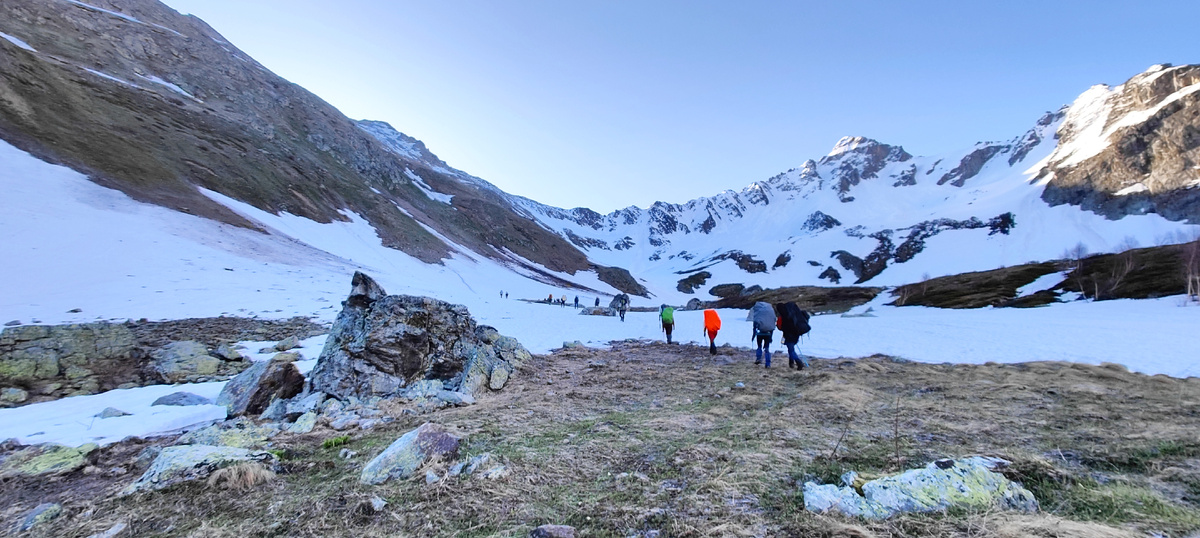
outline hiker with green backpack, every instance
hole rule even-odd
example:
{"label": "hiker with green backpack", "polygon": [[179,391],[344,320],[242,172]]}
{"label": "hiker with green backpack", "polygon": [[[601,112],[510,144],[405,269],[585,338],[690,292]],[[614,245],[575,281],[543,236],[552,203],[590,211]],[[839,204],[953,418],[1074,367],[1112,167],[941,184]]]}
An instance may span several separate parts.
{"label": "hiker with green backpack", "polygon": [[666,335],[666,340],[668,344],[672,344],[672,333],[674,325],[673,314],[673,308],[663,303],[660,308],[660,319],[662,323],[662,328]]}

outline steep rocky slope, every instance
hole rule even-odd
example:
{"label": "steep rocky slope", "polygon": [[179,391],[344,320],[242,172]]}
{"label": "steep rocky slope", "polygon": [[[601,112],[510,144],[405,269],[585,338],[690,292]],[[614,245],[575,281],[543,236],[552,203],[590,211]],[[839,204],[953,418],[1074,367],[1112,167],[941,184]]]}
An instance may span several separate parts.
{"label": "steep rocky slope", "polygon": [[496,188],[448,168],[419,143],[377,123],[355,123],[309,92],[271,73],[194,16],[183,16],[153,0],[96,0],[91,4],[63,1],[15,0],[0,5],[0,111],[0,137],[41,158],[86,172],[93,181],[122,191],[136,199],[246,227],[256,226],[205,195],[204,188],[274,213],[287,212],[320,222],[347,221],[349,211],[368,219],[386,245],[433,264],[463,248],[521,268],[542,280],[568,286],[550,272],[572,274],[592,267],[586,256],[567,242],[517,213]]}

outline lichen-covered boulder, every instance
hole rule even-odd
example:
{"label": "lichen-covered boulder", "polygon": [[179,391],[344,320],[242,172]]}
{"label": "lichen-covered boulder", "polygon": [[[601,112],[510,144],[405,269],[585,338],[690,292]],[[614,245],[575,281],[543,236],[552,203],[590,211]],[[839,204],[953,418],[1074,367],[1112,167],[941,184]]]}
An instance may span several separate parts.
{"label": "lichen-covered boulder", "polygon": [[194,381],[204,377],[216,375],[221,364],[220,360],[208,354],[207,348],[203,344],[193,341],[173,342],[153,352],[151,356],[154,361],[154,369],[164,382],[173,384]]}
{"label": "lichen-covered boulder", "polygon": [[383,483],[390,479],[405,479],[410,477],[429,459],[435,456],[444,455],[450,458],[457,457],[460,439],[446,432],[440,425],[426,423],[400,437],[365,466],[359,479],[362,483],[375,485]]}
{"label": "lichen-covered boulder", "polygon": [[230,416],[237,416],[263,413],[273,400],[290,398],[302,392],[304,385],[304,377],[292,362],[271,360],[256,363],[229,381],[216,399],[216,404],[226,406]]}
{"label": "lichen-covered boulder", "polygon": [[154,401],[150,406],[179,406],[208,405],[214,403],[209,399],[189,392],[181,391],[162,396]]}
{"label": "lichen-covered boulder", "polygon": [[345,302],[310,377],[311,388],[341,399],[402,396],[407,386],[423,380],[441,381],[442,389],[476,395],[490,385],[492,373],[502,370],[500,377],[505,380],[520,363],[530,358],[530,354],[514,339],[502,336],[494,328],[477,325],[465,307],[430,298],[400,295],[390,296],[366,274],[355,273],[351,295]]}
{"label": "lichen-covered boulder", "polygon": [[258,462],[273,468],[276,466],[276,457],[269,452],[255,451],[239,448],[202,445],[182,445],[163,448],[156,459],[139,479],[120,492],[121,496],[138,492],[158,490],[186,481],[206,478],[213,472],[219,469],[246,462]]}
{"label": "lichen-covered boulder", "polygon": [[238,419],[231,421],[215,424],[186,433],[177,439],[176,445],[199,445],[226,446],[240,448],[265,448],[270,439],[280,432],[280,426],[268,423],[260,425],[244,419]]}
{"label": "lichen-covered boulder", "polygon": [[22,532],[26,532],[44,523],[54,519],[60,516],[63,510],[62,505],[57,503],[44,503],[35,507],[33,511],[25,517],[17,529]]}
{"label": "lichen-covered boulder", "polygon": [[15,476],[34,476],[58,474],[70,472],[83,467],[86,463],[88,454],[97,449],[98,445],[90,443],[77,447],[71,447],[54,444],[47,444],[25,447],[13,453],[0,464],[0,479]]}
{"label": "lichen-covered boulder", "polygon": [[854,517],[873,519],[885,519],[901,513],[942,511],[952,508],[975,509],[990,509],[994,508],[1034,512],[1038,510],[1038,504],[1031,492],[994,471],[1009,462],[998,458],[976,456],[959,460],[941,460],[928,464],[925,468],[912,470],[896,475],[864,482],[857,490],[854,486],[854,472],[843,477],[844,486],[819,484],[808,482],[804,484],[804,500],[806,510],[821,513],[833,511]]}

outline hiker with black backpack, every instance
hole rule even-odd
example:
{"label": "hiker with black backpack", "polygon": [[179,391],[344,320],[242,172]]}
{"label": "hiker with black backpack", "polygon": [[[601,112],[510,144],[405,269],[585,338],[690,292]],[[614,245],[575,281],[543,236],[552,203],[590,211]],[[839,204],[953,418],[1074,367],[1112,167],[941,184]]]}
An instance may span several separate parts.
{"label": "hiker with black backpack", "polygon": [[771,358],[770,345],[772,341],[772,337],[778,321],[773,307],[768,303],[759,301],[754,304],[750,312],[750,318],[753,323],[752,341],[756,341],[756,358],[755,365],[762,364],[765,356],[765,368],[770,368]]}
{"label": "hiker with black backpack", "polygon": [[672,333],[674,325],[673,314],[673,308],[663,303],[660,308],[660,319],[662,323],[662,328],[666,335],[666,340],[668,344],[672,344]]}
{"label": "hiker with black backpack", "polygon": [[787,347],[789,359],[789,368],[803,369],[809,366],[808,360],[803,354],[797,353],[795,348],[801,336],[809,332],[811,328],[808,321],[810,317],[809,313],[801,309],[793,302],[789,302],[774,305],[778,320],[777,324],[783,335],[782,342]]}

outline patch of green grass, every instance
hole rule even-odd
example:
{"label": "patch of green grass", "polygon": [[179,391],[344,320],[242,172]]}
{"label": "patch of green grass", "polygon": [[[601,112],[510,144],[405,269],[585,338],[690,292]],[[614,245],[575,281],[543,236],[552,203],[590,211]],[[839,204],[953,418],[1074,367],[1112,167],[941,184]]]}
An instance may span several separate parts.
{"label": "patch of green grass", "polygon": [[1130,484],[1118,483],[1101,484],[1088,480],[1062,490],[1064,502],[1062,515],[1075,519],[1095,521],[1116,525],[1141,522],[1151,522],[1155,525],[1164,525],[1177,530],[1192,530],[1200,528],[1200,510],[1173,504],[1151,490]]}
{"label": "patch of green grass", "polygon": [[350,436],[348,435],[339,436],[325,439],[322,443],[322,448],[327,449],[339,447],[347,444],[350,440]]}
{"label": "patch of green grass", "polygon": [[1200,441],[1186,440],[1165,440],[1150,446],[1138,446],[1118,448],[1101,453],[1085,455],[1082,459],[1083,464],[1098,470],[1114,472],[1125,472],[1144,473],[1149,472],[1165,460],[1175,460],[1200,457]]}

